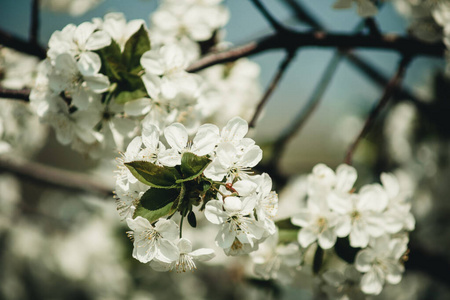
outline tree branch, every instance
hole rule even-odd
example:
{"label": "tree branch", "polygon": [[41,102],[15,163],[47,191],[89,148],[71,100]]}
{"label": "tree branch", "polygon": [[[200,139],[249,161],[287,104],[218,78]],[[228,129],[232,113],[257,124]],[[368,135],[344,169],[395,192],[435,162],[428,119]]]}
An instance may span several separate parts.
{"label": "tree branch", "polygon": [[261,113],[264,106],[277,86],[283,75],[295,56],[296,52],[295,50],[288,50],[284,59],[281,63],[275,75],[259,103],[251,120],[249,123],[249,128],[254,128],[257,121]]}
{"label": "tree branch", "polygon": [[113,196],[112,192],[113,188],[99,183],[94,179],[84,174],[72,172],[21,159],[2,155],[0,158],[0,172],[6,172],[14,174],[24,179],[41,184],[62,188],[79,192],[85,192],[97,194],[103,196]]}
{"label": "tree branch", "polygon": [[408,56],[412,57],[420,55],[438,57],[443,57],[446,48],[442,42],[434,43],[427,43],[408,37],[391,34],[387,34],[379,36],[372,36],[361,34],[337,34],[320,31],[308,32],[299,32],[291,30],[287,30],[282,32],[278,32],[272,35],[266,36],[257,41],[252,42],[245,45],[221,52],[207,55],[188,67],[187,72],[196,72],[213,65],[234,61],[244,56],[248,56],[269,50],[282,49],[297,49],[303,47],[320,47],[344,49],[365,48],[395,51],[404,56]]}
{"label": "tree branch", "polygon": [[31,23],[30,28],[30,36],[29,40],[30,44],[38,45],[39,22],[39,0],[33,0],[32,5]]}
{"label": "tree branch", "polygon": [[7,89],[0,86],[0,98],[5,98],[21,100],[28,102],[29,101],[30,89],[26,89],[26,88],[18,90],[12,89]]}
{"label": "tree branch", "polygon": [[[385,87],[389,83],[389,78],[374,66],[359,56],[355,54],[350,51],[346,52],[347,57],[352,66],[356,67],[356,69],[360,71],[381,87]],[[295,16],[299,21],[307,24],[316,30],[326,30],[325,26],[322,25],[319,21],[307,8],[302,5],[301,1],[293,0],[282,0],[293,12]],[[421,101],[414,95],[407,90],[403,88],[398,91],[397,96],[401,98],[412,100],[416,105],[423,106],[423,101]]]}
{"label": "tree branch", "polygon": [[396,72],[387,85],[382,96],[377,104],[371,112],[358,136],[349,148],[347,152],[344,160],[346,164],[351,164],[354,151],[359,143],[366,135],[372,127],[375,120],[381,111],[385,106],[400,84],[404,76],[406,70],[412,58],[408,56],[402,58],[400,62]]}
{"label": "tree branch", "polygon": [[34,56],[35,56],[41,59],[46,59],[46,49],[45,49],[38,45],[14,36],[1,30],[0,31],[0,45],[11,48],[20,52]]}
{"label": "tree branch", "polygon": [[274,29],[275,30],[279,32],[282,31],[286,30],[284,26],[277,20],[271,14],[262,3],[260,0],[251,0],[251,1],[257,8],[261,13]]}

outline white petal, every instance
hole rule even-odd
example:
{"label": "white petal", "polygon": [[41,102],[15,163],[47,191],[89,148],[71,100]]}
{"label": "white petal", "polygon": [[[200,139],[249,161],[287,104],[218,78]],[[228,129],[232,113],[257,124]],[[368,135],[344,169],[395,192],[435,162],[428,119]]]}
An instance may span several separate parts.
{"label": "white petal", "polygon": [[364,293],[369,294],[378,295],[382,290],[384,282],[384,275],[381,270],[377,268],[371,270],[365,274],[363,276],[361,280],[361,289]]}
{"label": "white petal", "polygon": [[259,146],[255,145],[254,145],[246,151],[240,159],[239,161],[239,165],[243,167],[253,167],[255,166],[261,161],[262,157],[262,151]]}
{"label": "white petal", "polygon": [[298,240],[301,246],[304,248],[308,247],[311,244],[315,241],[316,241],[318,236],[317,233],[309,228],[301,228],[298,234]]}
{"label": "white petal", "polygon": [[81,53],[78,61],[77,64],[79,70],[83,76],[90,76],[94,75],[99,72],[99,71],[101,67],[101,60],[98,54],[93,52],[85,52]]}
{"label": "white petal", "polygon": [[318,236],[318,243],[322,249],[329,249],[333,247],[336,242],[337,238],[336,234],[333,229],[329,228],[325,230]]}
{"label": "white petal", "polygon": [[177,246],[180,251],[180,253],[188,253],[192,251],[192,245],[191,241],[185,238],[181,238],[178,242]]}
{"label": "white petal", "polygon": [[380,177],[381,177],[381,181],[388,195],[391,199],[395,198],[399,193],[400,192],[400,188],[399,183],[396,177],[391,173],[382,173]]}
{"label": "white petal", "polygon": [[306,209],[302,209],[302,211],[298,213],[291,218],[291,222],[295,225],[302,227],[306,227],[311,223],[312,217],[310,211]]}
{"label": "white petal", "polygon": [[235,117],[229,121],[226,126],[222,129],[221,136],[223,142],[237,142],[239,141],[247,134],[248,130],[248,124],[246,121],[239,117]]}
{"label": "white petal", "polygon": [[387,206],[389,200],[387,195],[383,188],[378,184],[372,184],[364,186],[360,191],[359,195],[360,193],[359,201],[357,201],[357,207],[358,211],[370,210],[374,211],[379,212],[383,211]]}
{"label": "white petal", "polygon": [[352,188],[357,178],[357,172],[355,168],[351,166],[345,164],[341,164],[336,170],[336,183],[335,188],[340,191],[345,192],[349,192]]}
{"label": "white petal", "polygon": [[217,144],[220,138],[219,134],[219,130],[217,126],[212,124],[205,124],[200,126],[196,135],[193,140],[193,144],[192,151],[197,155],[201,156],[206,155],[212,152]]}
{"label": "white petal", "polygon": [[161,58],[159,52],[154,50],[152,50],[145,52],[142,56],[140,62],[142,66],[146,71],[148,73],[156,75],[163,75],[165,70],[163,65],[161,62]]}
{"label": "white petal", "polygon": [[216,158],[208,165],[204,172],[204,175],[208,178],[217,181],[222,181],[222,180],[227,173],[228,167],[223,165],[220,161]]}
{"label": "white petal", "polygon": [[221,228],[218,233],[215,240],[216,240],[218,246],[225,249],[225,248],[229,248],[233,243],[236,236],[236,231],[232,230],[230,223],[225,223]]}
{"label": "white petal", "polygon": [[242,208],[242,201],[237,197],[226,197],[224,201],[224,205],[223,205],[226,211],[230,213],[240,212]]}
{"label": "white petal", "polygon": [[151,99],[147,98],[142,98],[140,99],[134,100],[126,102],[124,106],[124,110],[127,115],[132,116],[138,116],[147,114],[150,111],[151,107]]}
{"label": "white petal", "polygon": [[188,254],[191,256],[195,259],[199,261],[206,261],[210,260],[215,257],[215,254],[213,249],[205,248],[200,248]]}
{"label": "white petal", "polygon": [[88,39],[86,43],[85,48],[87,50],[97,50],[105,47],[111,44],[111,38],[109,34],[104,31],[97,31],[92,34]]}
{"label": "white petal", "polygon": [[155,256],[155,258],[163,262],[169,263],[177,260],[178,259],[180,254],[178,249],[173,243],[168,240],[164,239],[160,239],[159,243],[157,248],[158,250]]}
{"label": "white petal", "polygon": [[155,226],[155,230],[156,230],[166,239],[170,240],[174,240],[178,237],[179,233],[178,225],[172,220],[163,219],[159,219],[156,223]]}
{"label": "white petal", "polygon": [[365,249],[358,252],[355,259],[355,266],[358,271],[363,272],[367,272],[372,268],[372,264],[376,258],[374,253],[373,250],[369,249]]}
{"label": "white petal", "polygon": [[165,166],[172,167],[176,166],[181,164],[181,156],[179,152],[175,149],[168,149],[160,152],[158,156],[158,159],[161,164]]}
{"label": "white petal", "polygon": [[223,210],[223,205],[222,201],[216,200],[211,200],[206,204],[205,211],[205,216],[207,220],[214,224],[221,224],[225,222],[228,216],[227,215]]}
{"label": "white petal", "polygon": [[188,141],[188,134],[186,129],[182,124],[178,123],[175,123],[165,128],[164,133],[164,135],[167,141],[172,148],[176,150],[181,152],[186,146]]}

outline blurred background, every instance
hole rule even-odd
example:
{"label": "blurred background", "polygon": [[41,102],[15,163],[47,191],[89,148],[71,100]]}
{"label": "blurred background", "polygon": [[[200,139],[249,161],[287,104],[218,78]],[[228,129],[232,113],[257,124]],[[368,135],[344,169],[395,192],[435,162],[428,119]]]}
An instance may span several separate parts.
{"label": "blurred background", "polygon": [[[193,274],[158,273],[131,258],[132,245],[125,235],[126,227],[120,224],[112,198],[51,188],[25,180],[0,171],[0,299],[174,299],[312,299],[310,279],[299,277],[291,285],[283,286],[273,282],[263,282],[248,276],[248,267],[242,258],[219,257],[207,266],[202,266]],[[417,220],[417,227],[411,238],[426,253],[445,261],[449,260],[450,226],[447,216],[450,211],[448,153],[448,81],[444,75],[445,60],[420,57],[408,67],[403,87],[421,99],[420,103],[397,97],[379,118],[370,134],[359,146],[353,161],[359,173],[358,186],[374,181],[382,171],[394,171],[413,194],[413,212]],[[281,160],[281,172],[288,176],[308,173],[315,164],[324,163],[333,168],[342,163],[347,149],[357,135],[373,105],[381,96],[383,89],[346,60],[342,59],[316,110],[302,129],[289,142]],[[334,49],[305,48],[300,50],[269,101],[263,116],[252,133],[257,143],[270,154],[270,146],[290,125],[308,101],[334,54]],[[15,154],[47,165],[91,175],[101,182],[113,186],[113,165],[94,161],[58,143],[52,130],[40,124],[23,103],[2,99],[0,116],[15,135]],[[70,23],[79,24],[110,12],[123,12],[128,19],[144,19],[148,25],[149,16],[159,3],[155,0],[105,0],[79,17],[43,7],[40,13],[39,43],[46,46],[52,33]],[[386,289],[378,299],[449,299],[448,279],[442,279],[442,273],[448,273],[447,264],[439,270],[428,270],[423,266],[415,266],[407,272],[400,284]],[[230,20],[225,29],[225,40],[235,45],[246,43],[271,32],[270,27],[250,1],[224,1],[230,12]],[[333,11],[331,0],[311,1],[300,1],[328,31],[351,33],[362,20],[353,10]],[[31,0],[0,0],[0,30],[27,39],[30,24]],[[388,79],[396,71],[399,55],[389,51],[355,50],[358,55]],[[409,23],[389,1],[375,18],[382,32],[407,33]],[[264,91],[285,54],[281,51],[270,51],[250,57],[260,66],[260,85]],[[298,21],[288,1],[264,1],[268,8],[280,21],[302,30],[309,30],[310,26]],[[18,57],[23,72],[36,62]]]}

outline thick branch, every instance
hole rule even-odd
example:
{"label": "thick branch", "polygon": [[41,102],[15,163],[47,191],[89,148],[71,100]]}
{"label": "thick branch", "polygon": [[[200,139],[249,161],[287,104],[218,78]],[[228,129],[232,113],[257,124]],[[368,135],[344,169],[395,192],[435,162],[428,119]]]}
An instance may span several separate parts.
{"label": "thick branch", "polygon": [[35,56],[41,59],[46,59],[46,50],[38,45],[14,36],[1,30],[0,31],[0,44],[6,47],[11,48],[20,52],[34,56]]}
{"label": "thick branch", "polygon": [[287,68],[292,61],[295,55],[296,51],[292,50],[287,52],[286,56],[280,65],[275,75],[258,105],[253,116],[253,117],[249,123],[249,128],[254,128],[257,121],[263,108],[273,92],[276,88]]}
{"label": "thick branch", "polygon": [[268,50],[281,49],[295,49],[303,47],[325,47],[343,49],[366,48],[395,51],[404,56],[414,57],[419,55],[439,57],[443,57],[445,50],[443,43],[426,43],[412,38],[395,35],[389,35],[373,36],[361,34],[341,34],[327,33],[322,31],[308,32],[299,32],[288,30],[264,37],[258,41],[254,42],[235,48],[223,52],[207,55],[187,68],[187,72],[196,72],[213,65],[234,61],[244,56],[248,56]]}
{"label": "thick branch", "polygon": [[400,84],[403,78],[408,65],[411,61],[411,57],[403,57],[399,64],[396,72],[387,85],[382,96],[377,104],[371,112],[358,136],[349,148],[347,152],[344,160],[346,164],[351,164],[353,155],[354,152],[359,143],[366,135],[372,127],[376,118],[392,96]]}
{"label": "thick branch", "polygon": [[97,194],[103,196],[113,196],[112,189],[114,188],[103,185],[87,175],[68,171],[17,158],[10,157],[4,156],[0,156],[0,172],[6,172],[14,174],[22,178],[33,182],[80,192],[85,192]]}
{"label": "thick branch", "polygon": [[12,89],[8,89],[0,87],[0,98],[19,99],[17,100],[29,101],[30,89],[22,89],[18,90]]}

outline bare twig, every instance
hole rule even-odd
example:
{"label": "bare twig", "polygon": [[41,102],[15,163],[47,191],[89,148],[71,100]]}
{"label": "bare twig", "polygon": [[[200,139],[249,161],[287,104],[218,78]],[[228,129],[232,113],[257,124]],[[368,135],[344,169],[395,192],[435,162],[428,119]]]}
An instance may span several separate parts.
{"label": "bare twig", "polygon": [[[345,53],[347,57],[352,66],[363,73],[367,76],[380,87],[385,87],[390,79],[374,66],[359,56],[349,51]],[[321,23],[307,8],[302,5],[301,1],[293,0],[282,0],[293,12],[295,16],[299,21],[307,24],[316,30],[326,30],[325,26],[321,24]],[[423,106],[423,102],[418,99],[416,95],[414,95],[404,88],[398,90],[397,97],[407,99],[413,101],[416,105]]]}
{"label": "bare twig", "polygon": [[0,172],[6,172],[14,174],[22,178],[38,183],[80,192],[85,192],[97,194],[103,196],[113,196],[112,192],[113,188],[104,185],[91,178],[87,175],[68,171],[17,158],[15,158],[3,155],[4,156],[0,156]]}
{"label": "bare twig", "polygon": [[325,91],[332,79],[342,58],[343,54],[337,51],[334,55],[323,74],[323,75],[308,101],[294,120],[274,143],[271,159],[268,163],[269,168],[277,170],[279,161],[284,151],[287,144],[302,127],[309,118],[320,102]]}
{"label": "bare twig", "polygon": [[18,90],[12,89],[7,89],[0,86],[0,98],[5,98],[21,100],[28,102],[29,101],[30,89],[26,89],[26,88]]}
{"label": "bare twig", "polygon": [[40,46],[36,44],[31,43],[20,38],[14,36],[1,30],[0,31],[0,45],[11,48],[20,52],[34,56],[35,56],[41,59],[46,59],[46,50]]}
{"label": "bare twig", "polygon": [[33,0],[32,3],[32,11],[31,18],[30,31],[30,35],[29,40],[30,44],[38,45],[39,22],[39,0]]}
{"label": "bare twig", "polygon": [[369,17],[365,19],[365,23],[367,27],[368,28],[371,35],[377,36],[381,36],[381,33],[375,20],[373,17]]}
{"label": "bare twig", "polygon": [[264,106],[277,86],[283,75],[295,56],[296,52],[295,48],[290,50],[288,50],[284,59],[281,63],[275,75],[259,103],[251,120],[249,123],[249,128],[254,128],[257,121],[261,113]]}
{"label": "bare twig", "polygon": [[279,21],[275,19],[272,15],[262,3],[260,0],[251,0],[251,1],[258,9],[261,13],[275,30],[277,31],[281,31],[285,30],[285,28]]}
{"label": "bare twig", "polygon": [[382,96],[377,104],[371,112],[366,121],[362,129],[357,137],[353,143],[352,143],[347,152],[344,160],[346,164],[351,164],[354,151],[359,143],[366,135],[372,127],[375,120],[381,111],[385,106],[397,88],[400,84],[403,78],[408,65],[411,61],[411,57],[407,56],[402,58],[400,62],[396,72],[387,85],[384,91]]}

